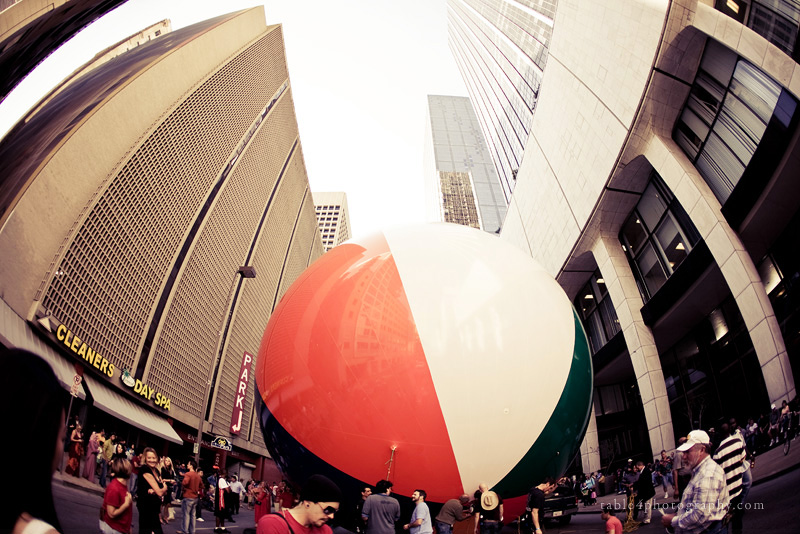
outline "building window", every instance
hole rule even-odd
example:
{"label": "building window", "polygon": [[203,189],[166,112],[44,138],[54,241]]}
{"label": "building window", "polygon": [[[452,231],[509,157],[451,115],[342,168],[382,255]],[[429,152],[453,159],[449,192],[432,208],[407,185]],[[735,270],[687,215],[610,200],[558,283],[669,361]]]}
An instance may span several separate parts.
{"label": "building window", "polygon": [[757,68],[714,40],[709,39],[696,77],[686,104],[674,130],[673,138],[695,165],[721,204],[725,203],[747,168],[771,120],[777,120],[787,128],[796,110],[797,101],[777,83]]}
{"label": "building window", "polygon": [[756,417],[768,404],[768,398],[761,368],[746,327],[733,297],[729,296],[706,317],[693,327],[690,333],[660,355],[661,362],[676,435],[684,435],[693,429],[711,427],[722,418],[734,417],[740,421],[746,421],[750,417]]}
{"label": "building window", "polygon": [[797,40],[800,29],[800,3],[796,0],[753,0],[749,8],[747,0],[715,0],[715,8],[741,23],[745,24],[787,54],[797,60],[799,55],[796,49]]}
{"label": "building window", "polygon": [[663,182],[657,173],[653,170],[650,181],[639,202],[623,225],[620,235],[620,240],[630,262],[645,303],[655,294],[685,259],[691,250],[700,240],[699,233],[681,206]]}
{"label": "building window", "polygon": [[620,331],[620,325],[612,301],[608,294],[605,281],[597,270],[575,298],[574,304],[580,315],[592,348],[592,353],[599,351],[614,335]]}

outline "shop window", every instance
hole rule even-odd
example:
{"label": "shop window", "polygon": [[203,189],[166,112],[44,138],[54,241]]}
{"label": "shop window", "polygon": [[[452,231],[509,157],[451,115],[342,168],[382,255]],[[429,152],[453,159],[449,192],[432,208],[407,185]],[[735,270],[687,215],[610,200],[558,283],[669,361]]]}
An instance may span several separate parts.
{"label": "shop window", "polygon": [[620,238],[623,248],[628,256],[645,302],[657,292],[685,259],[691,250],[700,240],[699,234],[688,216],[654,170],[650,181],[637,205],[622,227]]}

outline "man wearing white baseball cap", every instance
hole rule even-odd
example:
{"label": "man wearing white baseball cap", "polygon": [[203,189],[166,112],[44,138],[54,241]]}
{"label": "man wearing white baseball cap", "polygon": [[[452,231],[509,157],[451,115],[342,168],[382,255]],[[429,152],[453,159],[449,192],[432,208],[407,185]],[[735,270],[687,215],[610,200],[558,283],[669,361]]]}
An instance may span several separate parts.
{"label": "man wearing white baseball cap", "polygon": [[715,534],[727,529],[722,520],[726,515],[729,502],[729,498],[724,470],[709,456],[712,449],[711,440],[707,433],[701,430],[695,430],[690,432],[685,443],[676,449],[683,452],[683,460],[692,470],[692,477],[683,493],[678,514],[665,514],[662,518],[663,526],[674,529],[677,534]]}

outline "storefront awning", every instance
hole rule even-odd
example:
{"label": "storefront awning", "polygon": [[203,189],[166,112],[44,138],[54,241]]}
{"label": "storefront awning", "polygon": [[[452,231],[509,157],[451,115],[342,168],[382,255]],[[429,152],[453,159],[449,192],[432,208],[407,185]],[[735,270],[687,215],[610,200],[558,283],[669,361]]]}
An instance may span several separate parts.
{"label": "storefront awning", "polygon": [[136,404],[122,395],[113,391],[96,379],[85,375],[84,380],[94,400],[95,405],[104,411],[132,425],[157,436],[177,444],[183,444],[183,441],[165,419]]}
{"label": "storefront awning", "polygon": [[[24,320],[15,313],[6,302],[0,299],[0,335],[4,340],[4,344],[17,348],[27,350],[40,356],[49,363],[62,386],[69,391],[72,386],[75,374],[75,368],[72,362],[60,354],[37,335]],[[82,383],[78,389],[78,398],[85,399],[85,393]]]}

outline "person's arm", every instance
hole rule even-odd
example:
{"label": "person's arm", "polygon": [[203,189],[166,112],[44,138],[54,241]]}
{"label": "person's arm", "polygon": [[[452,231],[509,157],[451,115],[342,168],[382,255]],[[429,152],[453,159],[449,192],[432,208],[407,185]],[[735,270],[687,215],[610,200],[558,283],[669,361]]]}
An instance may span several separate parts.
{"label": "person's arm", "polygon": [[128,492],[125,497],[123,501],[119,507],[115,507],[111,504],[106,504],[106,511],[107,515],[113,519],[119,516],[127,510],[132,504],[132,495]]}
{"label": "person's arm", "polygon": [[503,521],[504,513],[504,506],[501,502],[499,505],[499,520],[502,524]]}
{"label": "person's arm", "polygon": [[404,530],[408,530],[413,527],[417,527],[422,525],[423,521],[423,518],[417,518],[414,522],[404,525]]}
{"label": "person's arm", "polygon": [[531,515],[532,513],[532,520],[534,528],[534,532],[541,532],[542,530],[539,521],[539,508],[532,508]]}
{"label": "person's arm", "polygon": [[164,495],[167,490],[166,485],[159,485],[155,477],[152,472],[148,471],[143,474],[144,480],[150,485],[150,489],[148,489],[148,493],[152,492],[156,495],[160,497]]}

